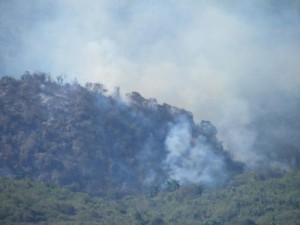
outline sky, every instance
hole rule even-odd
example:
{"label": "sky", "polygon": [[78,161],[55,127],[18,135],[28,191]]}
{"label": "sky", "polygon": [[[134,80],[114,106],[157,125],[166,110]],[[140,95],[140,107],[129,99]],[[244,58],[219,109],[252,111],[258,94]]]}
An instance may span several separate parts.
{"label": "sky", "polygon": [[155,98],[161,103],[167,103],[191,111],[196,121],[209,120],[219,129],[218,137],[235,158],[248,164],[250,168],[260,168],[262,164],[287,170],[299,164],[300,140],[300,121],[297,111],[300,107],[300,2],[295,0],[250,0],[246,1],[230,0],[224,1],[210,0],[130,0],[124,1],[110,0],[0,0],[0,76],[8,75],[18,77],[26,71],[34,72],[39,71],[49,73],[54,77],[63,74],[68,81],[78,80],[82,85],[86,82],[99,82],[111,90],[115,87],[120,87],[123,94],[133,91],[137,91],[147,98]]}

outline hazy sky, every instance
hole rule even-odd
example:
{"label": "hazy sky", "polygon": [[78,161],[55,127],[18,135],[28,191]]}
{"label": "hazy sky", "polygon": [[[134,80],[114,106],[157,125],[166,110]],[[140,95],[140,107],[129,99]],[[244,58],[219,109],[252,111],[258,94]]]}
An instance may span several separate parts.
{"label": "hazy sky", "polygon": [[[272,113],[275,105],[281,111],[292,105],[294,110],[300,87],[300,5],[298,0],[250,0],[240,1],[229,0],[225,1],[177,0],[105,0],[101,1],[91,0],[0,0],[0,75],[19,76],[27,70],[31,72],[39,71],[48,72],[54,76],[65,74],[71,82],[75,77],[81,82],[99,82],[110,88],[117,86],[121,88],[122,93],[137,91],[146,97],[156,98],[160,103],[165,102],[192,111],[197,121],[203,119],[212,121],[218,128],[220,137],[237,158],[247,162],[249,157],[261,157],[252,149],[258,134],[253,125],[261,113]],[[288,107],[283,101],[290,99]]]}

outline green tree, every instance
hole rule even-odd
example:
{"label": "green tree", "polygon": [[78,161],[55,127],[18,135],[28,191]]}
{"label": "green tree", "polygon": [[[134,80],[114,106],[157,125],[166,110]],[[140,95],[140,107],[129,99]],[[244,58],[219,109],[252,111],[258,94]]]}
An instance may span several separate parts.
{"label": "green tree", "polygon": [[164,189],[168,192],[173,192],[179,189],[180,188],[180,184],[178,180],[173,179],[168,181],[167,181],[166,185],[166,189]]}

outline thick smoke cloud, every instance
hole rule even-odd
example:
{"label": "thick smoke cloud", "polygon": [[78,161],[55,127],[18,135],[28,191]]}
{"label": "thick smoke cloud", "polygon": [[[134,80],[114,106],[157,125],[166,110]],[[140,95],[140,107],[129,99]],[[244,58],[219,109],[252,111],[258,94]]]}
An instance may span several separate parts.
{"label": "thick smoke cloud", "polygon": [[246,162],[249,168],[262,168],[288,170],[299,168],[299,136],[300,124],[299,120],[300,56],[300,4],[297,0],[279,1],[264,0],[236,1],[181,1],[175,0],[129,1],[123,2],[115,1],[57,0],[49,1],[27,0],[0,1],[0,71],[1,75],[11,75],[22,74],[25,70],[49,72],[54,75],[65,74],[71,81],[75,77],[81,82],[101,82],[109,88],[120,86],[123,92],[138,91],[147,97],[155,97],[160,102],[166,102],[192,111],[197,119],[211,120],[218,127],[220,139],[224,140],[225,147],[230,150],[236,159]]}
{"label": "thick smoke cloud", "polygon": [[198,136],[197,138],[193,138],[191,127],[191,124],[183,118],[180,118],[171,128],[166,139],[165,143],[168,154],[164,163],[169,172],[170,178],[177,180],[183,183],[200,183],[209,186],[216,186],[221,185],[227,180],[227,173],[224,159],[219,155],[215,154],[211,148],[211,146],[206,143],[206,137],[202,136]]}

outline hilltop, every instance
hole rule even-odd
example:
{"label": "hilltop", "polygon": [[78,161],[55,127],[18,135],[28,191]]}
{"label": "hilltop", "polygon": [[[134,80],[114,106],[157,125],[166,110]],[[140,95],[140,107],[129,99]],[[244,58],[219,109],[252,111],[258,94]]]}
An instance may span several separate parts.
{"label": "hilltop", "polygon": [[26,73],[19,80],[11,77],[2,77],[0,81],[0,135],[1,139],[0,146],[0,175],[17,178],[29,178],[35,180],[49,182],[77,191],[87,192],[91,194],[101,194],[105,192],[115,190],[126,193],[142,193],[154,185],[163,190],[168,181],[172,180],[182,183],[195,183],[210,187],[222,186],[235,174],[240,173],[243,169],[242,164],[234,161],[216,137],[217,129],[211,122],[203,120],[199,123],[195,123],[192,113],[167,104],[160,104],[154,99],[146,99],[136,92],[129,93],[125,97],[121,97],[118,87],[112,94],[108,94],[103,85],[98,83],[87,83],[84,87],[76,82],[70,84],[64,82],[61,75],[55,79],[43,73],[32,74]]}

